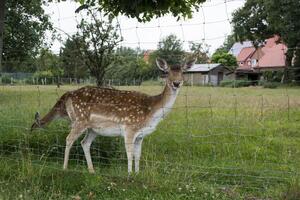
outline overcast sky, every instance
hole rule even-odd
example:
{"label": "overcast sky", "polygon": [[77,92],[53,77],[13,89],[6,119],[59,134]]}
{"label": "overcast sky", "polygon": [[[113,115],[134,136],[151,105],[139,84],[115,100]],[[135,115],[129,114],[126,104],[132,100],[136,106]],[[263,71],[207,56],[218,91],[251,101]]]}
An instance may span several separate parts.
{"label": "overcast sky", "polygon": [[[199,42],[203,41],[211,47],[209,49],[211,53],[223,43],[226,36],[231,33],[231,28],[230,21],[232,12],[243,5],[245,1],[243,0],[207,0],[207,2],[203,4],[199,12],[195,12],[192,19],[176,21],[175,17],[169,16],[158,18],[146,23],[138,23],[137,20],[128,18],[123,16],[117,17],[121,27],[121,32],[124,39],[121,45],[136,48],[134,47],[139,47],[143,49],[156,49],[158,41],[162,38],[172,33],[177,35],[184,43],[184,47],[187,51],[189,46],[189,41]],[[76,32],[76,26],[81,17],[79,14],[75,14],[75,10],[80,5],[72,1],[66,1],[68,2],[52,3],[45,7],[46,13],[50,15],[54,26],[71,35]],[[55,41],[51,49],[57,54],[63,42]],[[66,39],[67,35],[62,33],[63,39]]]}

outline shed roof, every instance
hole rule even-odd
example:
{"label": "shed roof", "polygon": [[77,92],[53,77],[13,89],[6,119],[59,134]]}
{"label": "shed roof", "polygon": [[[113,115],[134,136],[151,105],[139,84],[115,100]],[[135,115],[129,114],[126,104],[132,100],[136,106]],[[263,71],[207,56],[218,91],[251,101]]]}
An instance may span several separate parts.
{"label": "shed roof", "polygon": [[196,64],[192,66],[189,70],[186,71],[188,72],[208,72],[222,65],[219,63],[212,63],[210,64]]}

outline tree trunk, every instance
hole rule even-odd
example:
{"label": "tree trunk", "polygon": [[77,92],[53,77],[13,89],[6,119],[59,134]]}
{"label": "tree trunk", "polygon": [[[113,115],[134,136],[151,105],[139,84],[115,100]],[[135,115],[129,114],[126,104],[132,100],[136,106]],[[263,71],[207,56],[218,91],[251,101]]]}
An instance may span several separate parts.
{"label": "tree trunk", "polygon": [[300,85],[300,49],[296,49],[295,58],[295,60],[293,64],[294,78],[296,82],[297,85]]}
{"label": "tree trunk", "polygon": [[96,83],[98,87],[100,87],[104,85],[104,80],[101,78],[96,77]]}
{"label": "tree trunk", "polygon": [[3,39],[4,27],[5,11],[5,0],[1,0],[0,3],[0,73],[2,69],[2,62],[3,46]]}
{"label": "tree trunk", "polygon": [[92,71],[91,69],[92,74],[96,79],[96,83],[98,87],[99,87],[103,86],[105,82],[104,83],[104,78],[105,72],[104,67],[95,67]]}

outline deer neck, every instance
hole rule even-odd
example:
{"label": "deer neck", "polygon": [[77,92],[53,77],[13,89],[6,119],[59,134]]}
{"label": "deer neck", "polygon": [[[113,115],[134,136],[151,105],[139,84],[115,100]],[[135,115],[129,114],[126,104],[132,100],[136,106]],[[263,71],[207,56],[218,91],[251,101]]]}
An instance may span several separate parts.
{"label": "deer neck", "polygon": [[153,107],[154,107],[153,111],[153,115],[159,115],[155,117],[161,117],[160,115],[162,115],[162,117],[167,114],[169,113],[174,104],[179,91],[179,89],[175,90],[171,89],[168,85],[167,82],[162,93],[154,97],[155,99]]}

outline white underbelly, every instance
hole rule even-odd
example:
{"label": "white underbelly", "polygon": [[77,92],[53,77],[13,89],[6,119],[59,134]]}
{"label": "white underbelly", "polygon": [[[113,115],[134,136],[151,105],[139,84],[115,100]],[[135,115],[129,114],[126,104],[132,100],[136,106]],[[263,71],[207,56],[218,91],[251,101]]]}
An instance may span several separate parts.
{"label": "white underbelly", "polygon": [[92,130],[98,135],[111,137],[124,136],[124,132],[125,132],[123,127],[119,126],[119,127],[101,128],[93,128]]}

